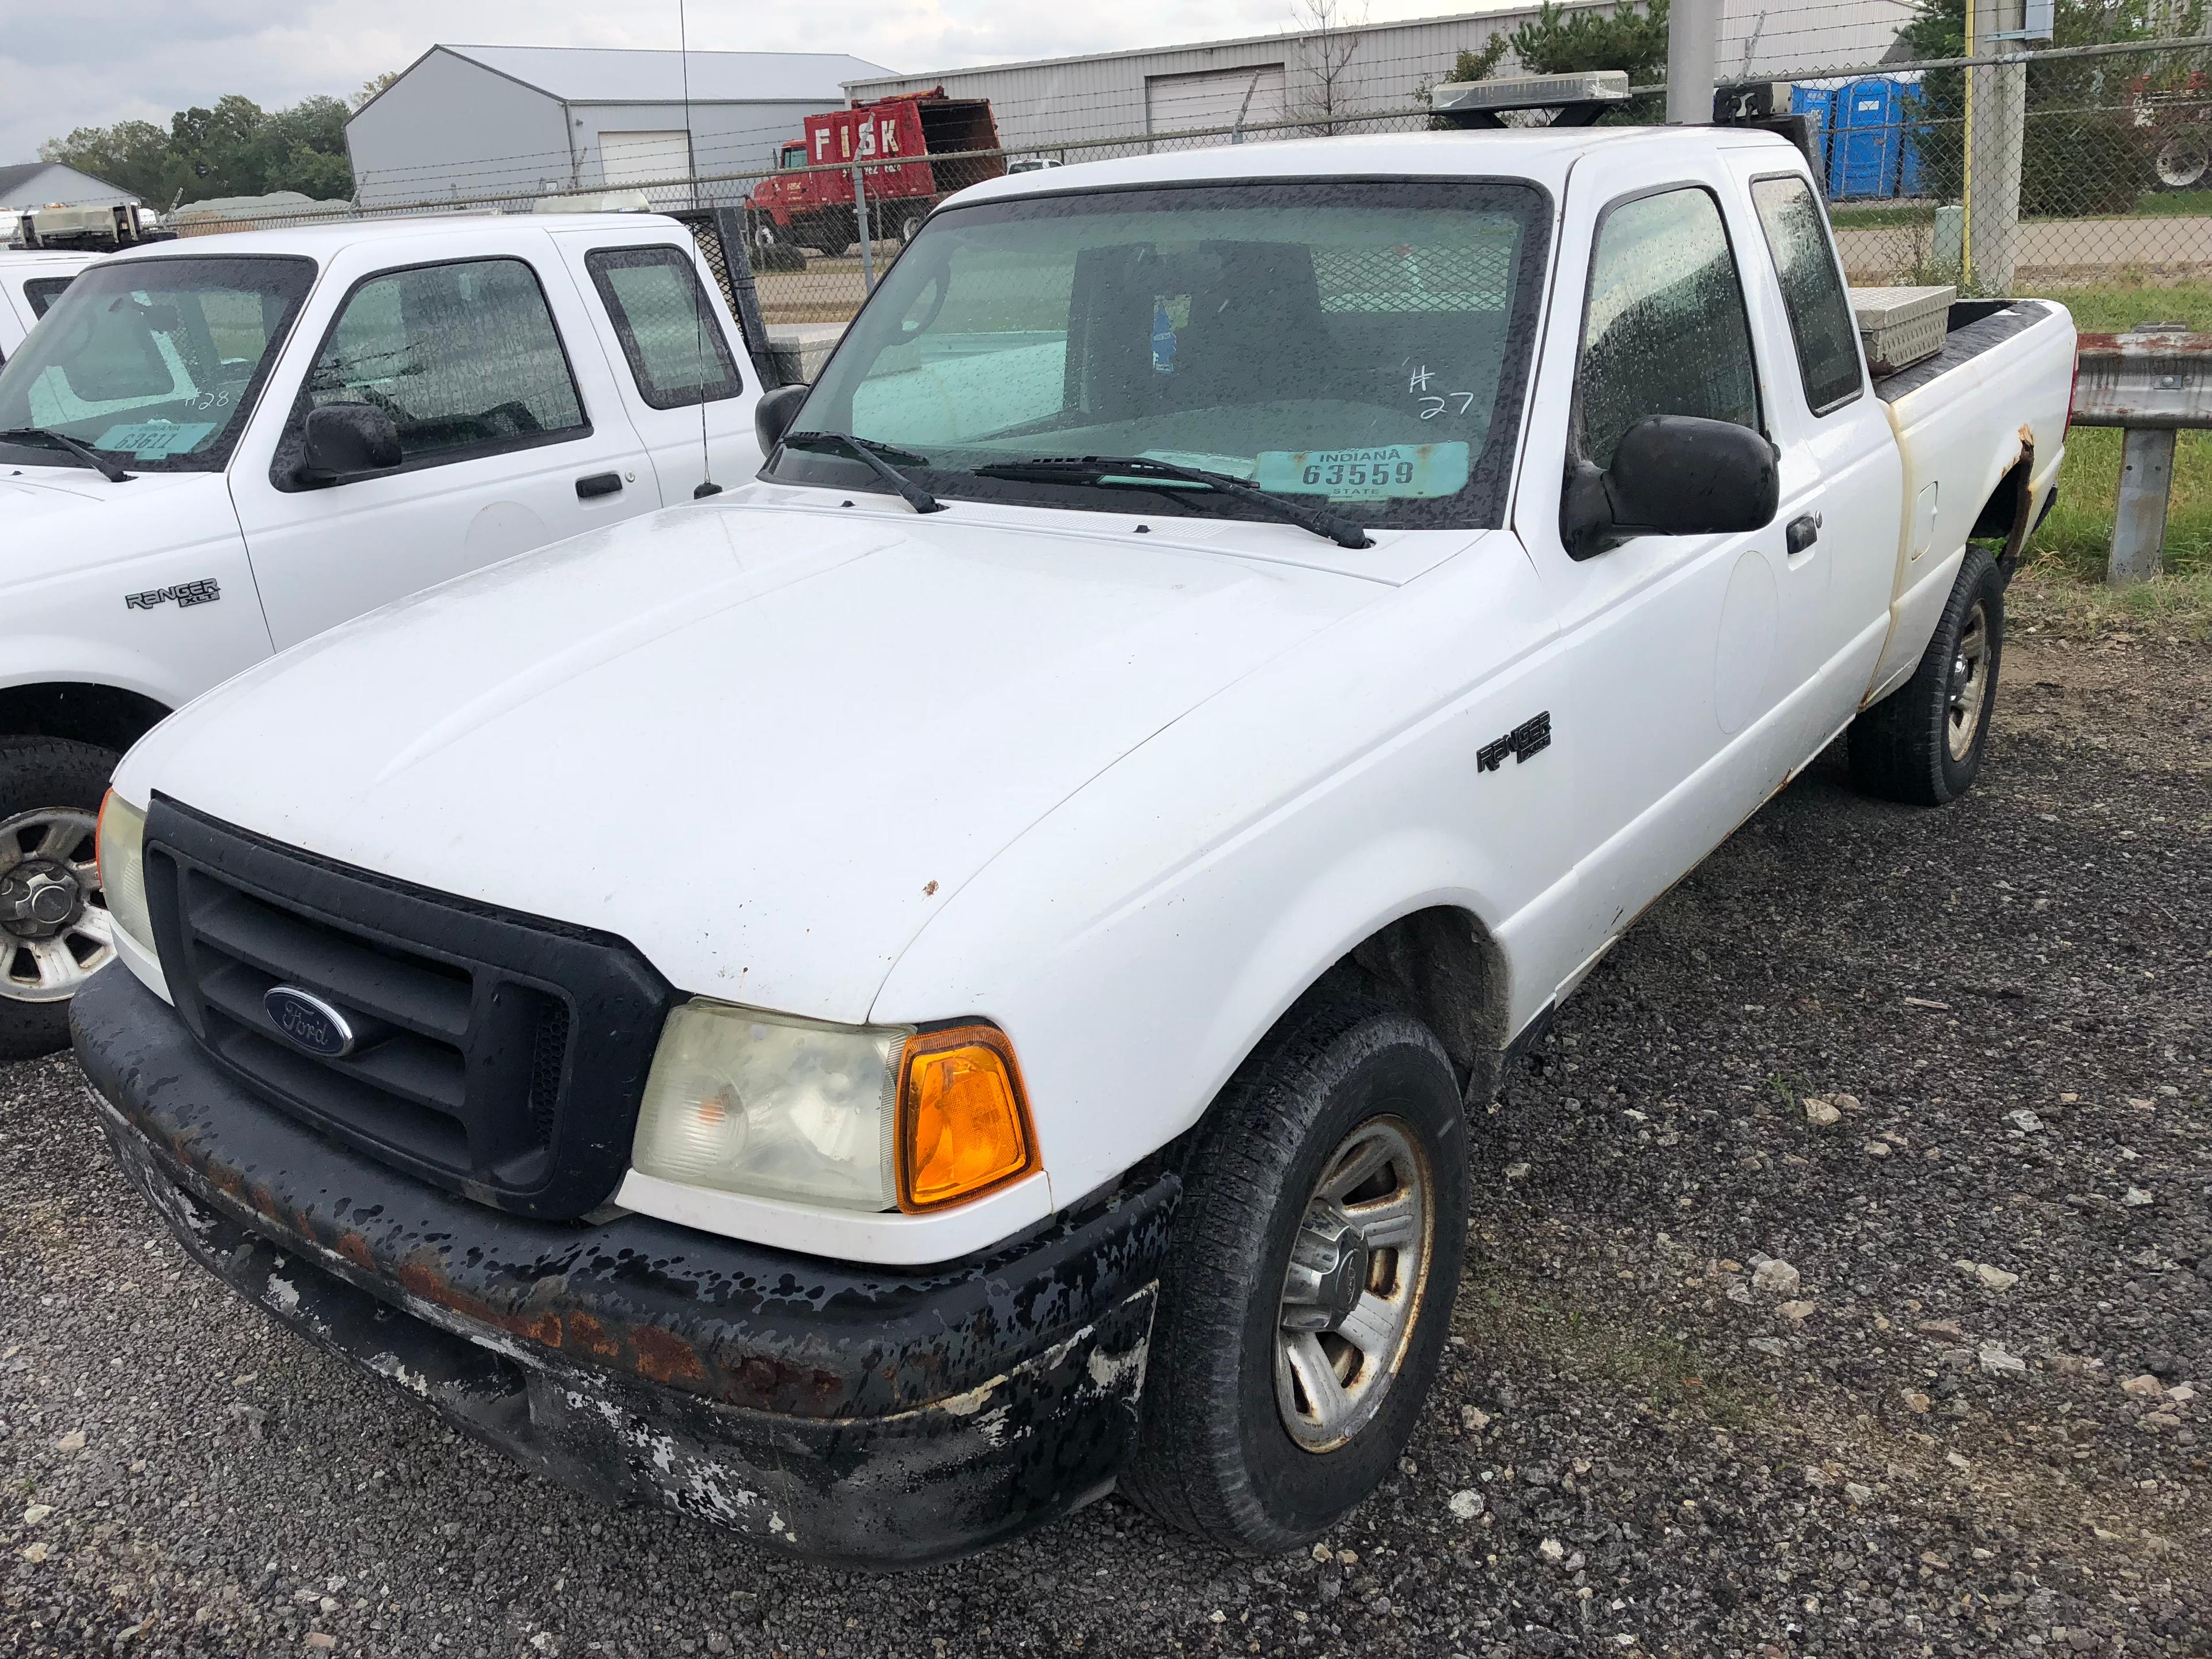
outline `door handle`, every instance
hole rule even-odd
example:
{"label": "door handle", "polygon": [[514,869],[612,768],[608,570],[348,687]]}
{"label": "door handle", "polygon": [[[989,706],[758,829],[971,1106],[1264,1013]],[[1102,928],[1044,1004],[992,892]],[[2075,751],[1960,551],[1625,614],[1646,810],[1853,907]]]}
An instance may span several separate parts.
{"label": "door handle", "polygon": [[576,478],[574,488],[579,499],[588,500],[620,492],[624,485],[620,473],[609,471]]}
{"label": "door handle", "polygon": [[1802,552],[1816,543],[1823,516],[1817,514],[1803,514],[1790,522],[1786,531],[1787,550],[1791,556]]}

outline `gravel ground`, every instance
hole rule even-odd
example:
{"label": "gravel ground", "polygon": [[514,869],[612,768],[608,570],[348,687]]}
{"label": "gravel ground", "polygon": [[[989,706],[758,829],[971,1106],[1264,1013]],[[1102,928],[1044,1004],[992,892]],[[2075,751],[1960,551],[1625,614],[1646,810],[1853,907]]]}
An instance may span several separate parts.
{"label": "gravel ground", "polygon": [[700,1524],[599,1508],[526,1477],[291,1340],[188,1265],[112,1169],[66,1058],[0,1069],[0,1653],[530,1655],[1135,1653],[1823,1655],[2191,1654],[2212,1652],[2212,1519],[2192,1378],[2212,1391],[2211,1118],[2212,653],[2139,642],[2077,647],[2017,641],[1991,761],[1978,791],[1948,812],[1917,813],[1854,798],[1832,756],[1773,804],[1647,918],[1566,1012],[1532,1068],[1512,1079],[1478,1170],[1480,1209],[1449,1362],[1401,1475],[1313,1553],[1256,1565],[1195,1549],[1115,1499],[985,1558],[896,1579],[831,1573],[763,1559]]}

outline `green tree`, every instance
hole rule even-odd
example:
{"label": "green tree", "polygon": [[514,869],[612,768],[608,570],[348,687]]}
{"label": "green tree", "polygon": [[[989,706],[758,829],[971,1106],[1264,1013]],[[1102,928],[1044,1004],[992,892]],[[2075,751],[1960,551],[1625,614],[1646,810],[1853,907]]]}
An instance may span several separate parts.
{"label": "green tree", "polygon": [[313,96],[271,112],[241,94],[228,94],[210,107],[195,106],[173,113],[167,131],[148,121],[126,121],[108,128],[82,128],[40,146],[40,156],[107,179],[161,208],[211,198],[291,190],[319,198],[349,198],[355,189],[344,137],[347,103],[336,97]]}
{"label": "green tree", "polygon": [[1544,0],[1537,16],[1519,25],[1510,34],[1511,52],[1528,73],[1563,73],[1613,70],[1626,70],[1633,87],[1664,82],[1668,55],[1668,0],[1649,0],[1644,6],[1626,3],[1609,14],[1581,9],[1568,14],[1553,0]]}
{"label": "green tree", "polygon": [[[2021,204],[2024,215],[2055,216],[2127,210],[2148,183],[2142,134],[2132,118],[2140,82],[2155,78],[2154,58],[2126,57],[2029,63]],[[1963,191],[1966,70],[1931,70],[1921,78],[1922,125],[1918,137],[1924,189],[1940,199],[1958,201]],[[2057,0],[2051,46],[2062,47],[2153,40],[2160,33],[2152,0]],[[1921,0],[1916,16],[1900,31],[1899,39],[1912,61],[1940,61],[1966,56],[1966,0]]]}
{"label": "green tree", "polygon": [[[1668,58],[1668,0],[1628,0],[1609,13],[1580,9],[1567,13],[1555,0],[1545,0],[1535,17],[1526,20],[1508,33],[1492,35],[1480,51],[1460,50],[1451,80],[1487,79],[1501,67],[1509,50],[1521,73],[1547,74],[1618,70],[1626,72],[1632,87],[1663,82]],[[1643,123],[1659,119],[1664,112],[1662,98],[1647,94],[1607,115],[1607,121]]]}
{"label": "green tree", "polygon": [[364,81],[361,87],[348,100],[352,108],[358,109],[365,106],[385,89],[400,78],[400,71],[385,71]]}
{"label": "green tree", "polygon": [[113,184],[150,203],[167,202],[163,191],[169,135],[162,127],[144,120],[129,120],[107,128],[78,128],[64,138],[50,140],[40,146],[40,159],[71,167]]}

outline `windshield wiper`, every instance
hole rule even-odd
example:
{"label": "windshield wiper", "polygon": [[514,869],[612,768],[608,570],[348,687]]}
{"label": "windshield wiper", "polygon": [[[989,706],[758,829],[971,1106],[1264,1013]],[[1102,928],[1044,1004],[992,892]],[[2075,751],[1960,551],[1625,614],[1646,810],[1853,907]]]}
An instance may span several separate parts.
{"label": "windshield wiper", "polygon": [[1047,483],[1058,481],[1100,483],[1112,477],[1154,477],[1204,485],[1237,500],[1250,503],[1281,520],[1305,529],[1348,549],[1366,549],[1376,544],[1358,523],[1323,507],[1304,505],[1228,475],[1142,457],[1085,457],[1076,458],[1036,457],[1020,461],[984,465],[973,470],[979,476],[1018,481]]}
{"label": "windshield wiper", "polygon": [[25,428],[0,432],[0,441],[24,442],[30,441],[42,441],[59,447],[86,465],[97,471],[111,483],[131,482],[136,476],[85,445],[63,434],[41,428]]}
{"label": "windshield wiper", "polygon": [[840,445],[879,475],[919,514],[945,510],[943,503],[893,465],[891,456],[912,465],[926,465],[926,458],[902,451],[883,447],[849,434],[823,431],[811,431],[786,435],[782,441],[787,446]]}

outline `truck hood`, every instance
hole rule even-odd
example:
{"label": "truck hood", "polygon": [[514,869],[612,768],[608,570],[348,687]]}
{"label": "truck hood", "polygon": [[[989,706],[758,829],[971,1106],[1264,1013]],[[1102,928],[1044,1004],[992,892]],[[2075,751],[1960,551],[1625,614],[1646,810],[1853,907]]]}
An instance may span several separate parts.
{"label": "truck hood", "polygon": [[10,465],[0,469],[0,581],[52,572],[60,562],[74,568],[137,557],[154,548],[199,539],[193,532],[211,515],[217,533],[235,538],[236,525],[222,473],[137,473],[128,483],[112,483],[89,469]]}
{"label": "truck hood", "polygon": [[[107,494],[131,487],[110,483],[93,471],[61,468],[10,468],[0,478],[0,523],[14,525],[55,513],[82,511],[89,504],[101,501]],[[131,485],[149,482],[171,483],[183,475],[148,475],[135,476]]]}
{"label": "truck hood", "polygon": [[[1391,590],[1357,577],[1176,544],[1169,524],[1139,539],[1117,519],[1094,531],[1041,532],[965,513],[839,508],[833,495],[819,508],[727,499],[618,524],[413,597],[252,669],[159,728],[125,762],[118,785],[141,803],[154,791],[273,839],[421,885],[627,937],[682,990],[834,1020],[860,1021],[892,963],[928,918],[1004,847],[1102,770],[1229,684]],[[1301,532],[1251,526],[1264,538]]]}

